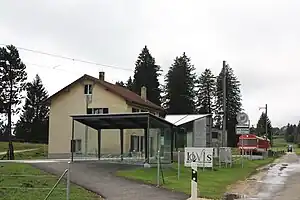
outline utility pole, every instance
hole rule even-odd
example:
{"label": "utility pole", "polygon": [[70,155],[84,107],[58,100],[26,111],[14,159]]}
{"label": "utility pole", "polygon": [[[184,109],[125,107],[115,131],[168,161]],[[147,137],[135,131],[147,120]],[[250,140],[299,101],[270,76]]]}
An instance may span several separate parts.
{"label": "utility pole", "polygon": [[[268,136],[268,107],[266,103],[265,106],[266,107],[260,107],[259,110],[261,109],[265,109],[265,119],[266,117],[265,121],[266,119],[265,124],[265,133],[267,138]],[[271,145],[272,145],[272,132],[270,135],[270,139],[269,137]]]}
{"label": "utility pole", "polygon": [[224,147],[224,139],[226,142],[225,136],[226,138],[226,95],[227,97],[226,92],[227,94],[226,87],[226,61],[223,61],[223,124],[222,129],[223,127],[222,134],[222,147]]}

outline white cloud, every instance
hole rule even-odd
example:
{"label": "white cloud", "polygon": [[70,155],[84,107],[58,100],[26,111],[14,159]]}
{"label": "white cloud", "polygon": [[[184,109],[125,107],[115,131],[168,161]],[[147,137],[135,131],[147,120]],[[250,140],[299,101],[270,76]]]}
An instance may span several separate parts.
{"label": "white cloud", "polygon": [[[21,1],[13,0],[1,2],[0,10],[0,38],[3,43],[29,48],[100,63],[134,69],[134,63],[143,46],[147,45],[165,73],[175,57],[181,55],[184,50],[191,59],[199,74],[206,68],[211,68],[217,75],[220,71],[223,59],[227,60],[242,84],[243,106],[254,124],[262,111],[258,111],[258,107],[268,103],[270,117],[274,125],[283,125],[289,122],[295,123],[300,119],[299,115],[300,109],[297,105],[298,96],[297,92],[300,88],[300,82],[297,78],[300,62],[298,58],[300,47],[299,8],[300,2],[296,0],[282,1],[276,0],[254,1],[241,1],[235,0],[219,1],[201,1],[197,0],[179,1],[172,0],[158,1],[140,1],[136,0],[126,1],[45,1]],[[82,74],[86,73],[97,76],[99,70],[105,70],[108,81],[125,80],[134,72],[113,70],[105,67],[95,66],[27,52],[20,50],[21,57],[25,62],[45,66],[41,67],[27,64],[30,78],[34,77],[35,73],[39,73],[49,91],[50,95]],[[56,69],[50,68],[59,65]]]}

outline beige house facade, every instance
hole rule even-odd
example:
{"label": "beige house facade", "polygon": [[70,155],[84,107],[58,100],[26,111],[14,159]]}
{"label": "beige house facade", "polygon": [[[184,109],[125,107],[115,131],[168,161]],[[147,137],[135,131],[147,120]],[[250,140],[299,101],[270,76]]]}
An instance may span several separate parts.
{"label": "beige house facade", "polygon": [[[105,76],[104,72],[100,72],[98,78],[87,75],[81,77],[53,95],[47,101],[50,107],[49,124],[49,133],[48,158],[69,158],[71,149],[71,134],[72,122],[71,115],[82,114],[94,114],[117,113],[146,112],[150,112],[156,115],[164,115],[164,109],[147,100],[147,91],[145,87],[141,87],[141,95],[136,94],[123,87],[105,81]],[[75,152],[76,156],[96,156],[98,151],[97,137],[98,131],[75,121],[74,128]],[[101,155],[116,155],[120,154],[120,137],[119,130],[115,129],[101,130]],[[144,129],[126,129],[124,132],[124,153],[132,151],[143,152],[144,136]]]}

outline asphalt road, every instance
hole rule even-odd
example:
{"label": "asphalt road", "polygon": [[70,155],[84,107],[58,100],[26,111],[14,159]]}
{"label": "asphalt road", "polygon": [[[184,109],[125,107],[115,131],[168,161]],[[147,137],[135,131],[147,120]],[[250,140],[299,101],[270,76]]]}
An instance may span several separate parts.
{"label": "asphalt road", "polygon": [[256,184],[260,184],[260,189],[257,195],[250,197],[244,199],[248,200],[300,200],[300,191],[299,193],[300,187],[300,160],[298,156],[294,153],[289,153],[283,157],[279,162],[268,170],[265,177],[259,182]]}

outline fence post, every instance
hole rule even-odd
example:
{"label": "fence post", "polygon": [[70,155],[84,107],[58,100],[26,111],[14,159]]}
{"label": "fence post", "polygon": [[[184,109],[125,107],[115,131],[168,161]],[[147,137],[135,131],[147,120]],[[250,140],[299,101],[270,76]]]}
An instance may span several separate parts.
{"label": "fence post", "polygon": [[203,155],[202,167],[202,171],[204,171],[205,167],[205,152],[204,150]]}
{"label": "fence post", "polygon": [[177,159],[178,163],[178,177],[177,177],[179,181],[180,177],[180,149],[178,152],[178,161]]}
{"label": "fence post", "polygon": [[158,149],[157,156],[157,186],[161,185],[160,184],[160,152]]}
{"label": "fence post", "polygon": [[67,190],[66,199],[69,200],[70,198],[70,167],[71,163],[69,160],[68,164],[67,179]]}
{"label": "fence post", "polygon": [[221,148],[219,146],[218,151],[218,156],[219,168],[221,168]]}
{"label": "fence post", "polygon": [[192,173],[191,182],[191,196],[190,200],[197,200],[197,163],[195,162],[191,162]]}

